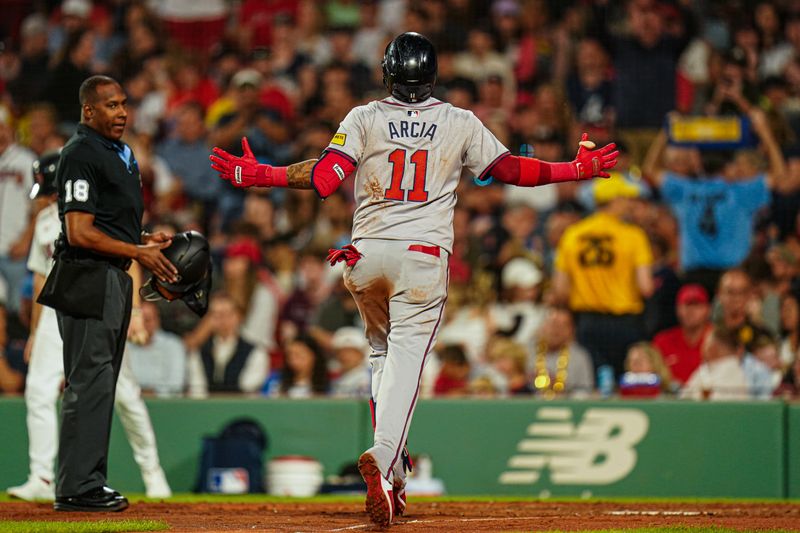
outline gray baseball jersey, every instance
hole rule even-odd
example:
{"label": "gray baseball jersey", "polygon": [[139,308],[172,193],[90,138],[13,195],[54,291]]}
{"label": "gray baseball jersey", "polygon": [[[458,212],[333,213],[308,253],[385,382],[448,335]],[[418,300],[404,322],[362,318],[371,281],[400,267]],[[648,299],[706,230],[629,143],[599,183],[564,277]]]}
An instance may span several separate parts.
{"label": "gray baseball jersey", "polygon": [[482,176],[492,164],[508,151],[473,113],[432,98],[420,104],[407,104],[390,97],[355,108],[345,117],[327,149],[339,153],[356,163],[355,180],[356,209],[353,222],[352,240],[371,238],[428,242],[451,252],[453,239],[453,212],[456,201],[456,187],[463,174]]}
{"label": "gray baseball jersey", "polygon": [[0,156],[0,256],[5,256],[14,242],[21,236],[28,222],[28,215],[31,203],[29,199],[30,190],[33,183],[32,165],[36,157],[30,150],[16,144],[11,144]]}
{"label": "gray baseball jersey", "polygon": [[[357,205],[353,221],[352,241],[363,257],[354,265],[345,268],[344,279],[358,306],[372,351],[370,362],[372,369],[371,387],[375,410],[374,444],[368,451],[375,459],[384,477],[404,486],[405,473],[400,459],[418,396],[419,383],[430,349],[434,346],[446,299],[448,262],[453,242],[453,217],[458,181],[465,174],[481,176],[508,151],[472,113],[431,98],[419,104],[408,104],[390,97],[353,109],[343,121],[328,147],[329,151],[341,154],[355,164],[355,193]],[[345,173],[334,167],[342,180]]]}

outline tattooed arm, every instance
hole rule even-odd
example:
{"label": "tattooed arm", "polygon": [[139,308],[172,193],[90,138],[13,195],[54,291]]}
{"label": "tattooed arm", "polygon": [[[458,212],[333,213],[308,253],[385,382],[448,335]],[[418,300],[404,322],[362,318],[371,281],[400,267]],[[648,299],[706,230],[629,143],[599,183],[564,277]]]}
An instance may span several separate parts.
{"label": "tattooed arm", "polygon": [[287,187],[297,189],[311,189],[312,187],[311,178],[312,170],[317,162],[319,160],[313,159],[289,165],[286,169]]}
{"label": "tattooed arm", "polygon": [[221,178],[230,182],[233,186],[241,188],[254,186],[271,187],[284,187],[298,189],[314,189],[321,198],[325,198],[337,190],[341,183],[355,171],[356,161],[345,154],[326,150],[319,159],[311,159],[284,167],[259,164],[251,150],[246,138],[242,138],[243,157],[235,156],[219,148],[214,148],[211,156],[212,168],[218,172]]}

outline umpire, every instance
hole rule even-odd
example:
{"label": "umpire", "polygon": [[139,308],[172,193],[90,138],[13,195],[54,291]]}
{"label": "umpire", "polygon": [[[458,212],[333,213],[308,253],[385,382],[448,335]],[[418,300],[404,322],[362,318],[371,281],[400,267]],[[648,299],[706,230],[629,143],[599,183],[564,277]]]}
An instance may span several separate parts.
{"label": "umpire", "polygon": [[139,168],[130,147],[121,140],[127,120],[126,97],[120,84],[107,76],[94,76],[85,80],[80,87],[81,123],[62,151],[57,172],[59,216],[62,224],[62,235],[56,244],[55,265],[42,291],[41,302],[56,308],[60,333],[63,339],[66,385],[64,393],[58,459],[58,471],[54,509],[58,511],[122,511],[128,507],[127,499],[106,485],[108,448],[117,377],[119,373],[132,310],[132,279],[126,272],[134,259],[164,281],[177,281],[176,270],[160,251],[171,243],[169,235],[142,233],[143,201]]}

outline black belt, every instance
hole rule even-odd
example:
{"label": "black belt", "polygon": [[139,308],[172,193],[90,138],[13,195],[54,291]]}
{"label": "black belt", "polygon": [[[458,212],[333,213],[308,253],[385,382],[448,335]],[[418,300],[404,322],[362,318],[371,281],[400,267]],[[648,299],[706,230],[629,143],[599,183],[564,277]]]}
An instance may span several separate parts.
{"label": "black belt", "polygon": [[86,251],[79,251],[72,249],[64,253],[66,258],[77,260],[89,260],[108,263],[111,266],[119,269],[125,271],[129,269],[132,263],[132,259],[107,256]]}

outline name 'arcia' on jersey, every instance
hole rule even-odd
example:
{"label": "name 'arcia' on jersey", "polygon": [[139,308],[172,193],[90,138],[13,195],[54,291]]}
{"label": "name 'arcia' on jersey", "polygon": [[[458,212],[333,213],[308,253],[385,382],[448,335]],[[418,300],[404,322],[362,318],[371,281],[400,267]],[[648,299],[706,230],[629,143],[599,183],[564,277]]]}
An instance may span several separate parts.
{"label": "name 'arcia' on jersey", "polygon": [[437,129],[437,124],[428,124],[425,122],[411,122],[402,120],[398,124],[392,121],[388,121],[390,139],[401,138],[429,138],[432,142]]}

